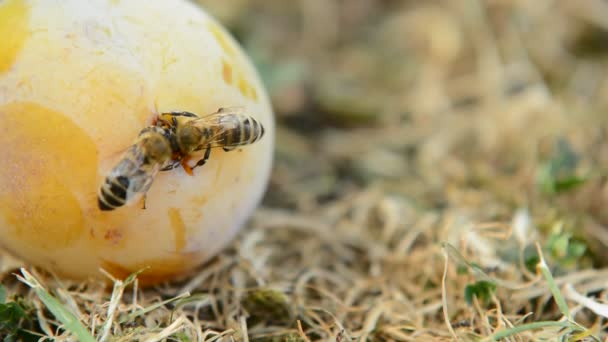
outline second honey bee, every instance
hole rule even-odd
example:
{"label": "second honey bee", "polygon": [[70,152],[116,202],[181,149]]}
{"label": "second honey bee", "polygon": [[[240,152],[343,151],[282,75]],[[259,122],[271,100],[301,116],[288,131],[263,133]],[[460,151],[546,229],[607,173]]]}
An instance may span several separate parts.
{"label": "second honey bee", "polygon": [[143,129],[134,143],[125,153],[118,163],[108,174],[98,192],[98,206],[101,210],[108,211],[131,203],[145,195],[158,171],[170,164],[173,153],[171,146],[171,131],[165,128],[156,126],[150,126]]}
{"label": "second honey bee", "polygon": [[[201,117],[189,112],[170,112],[161,114],[158,120],[158,124],[171,130],[174,138],[173,145],[173,163],[162,170],[169,170],[181,165],[188,174],[192,175],[192,169],[204,165],[209,157],[212,148],[221,147],[225,151],[230,151],[240,146],[251,144],[261,139],[265,132],[263,125],[251,116],[245,115],[241,107],[230,107],[228,108],[220,108],[217,112]],[[192,152],[205,150],[204,155],[199,161],[192,166],[188,165]]]}
{"label": "second honey bee", "polygon": [[[201,117],[189,112],[170,112],[161,114],[154,124],[142,130],[134,144],[129,148],[122,158],[106,177],[98,193],[98,205],[101,210],[113,210],[126,204],[130,204],[138,198],[144,197],[151,185],[158,171],[167,171],[181,165],[188,174],[192,175],[192,169],[204,165],[208,159],[212,148],[221,147],[225,151],[229,151],[241,146],[251,144],[261,139],[265,132],[263,125],[255,119],[243,113],[240,107],[220,108],[217,112]],[[205,150],[203,157],[191,167],[188,163],[193,152]]]}

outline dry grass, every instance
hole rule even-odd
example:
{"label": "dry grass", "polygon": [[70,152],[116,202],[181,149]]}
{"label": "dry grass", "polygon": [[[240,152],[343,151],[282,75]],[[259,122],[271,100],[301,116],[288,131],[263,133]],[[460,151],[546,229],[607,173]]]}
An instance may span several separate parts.
{"label": "dry grass", "polygon": [[[141,291],[135,279],[116,281],[112,294],[99,283],[74,283],[34,272],[22,279],[36,288],[35,279],[41,280],[60,306],[79,320],[93,336],[102,341],[347,341],[351,340],[396,341],[491,340],[526,341],[606,338],[608,271],[606,265],[608,238],[608,116],[608,5],[600,0],[492,1],[403,1],[331,0],[271,1],[241,0],[225,5],[203,0],[232,28],[257,62],[272,94],[279,124],[275,170],[265,202],[231,246],[189,278]],[[31,291],[12,276],[16,262],[3,257],[4,283],[9,295],[21,293],[35,323],[30,328],[55,340],[75,340],[70,329],[38,291]]]}

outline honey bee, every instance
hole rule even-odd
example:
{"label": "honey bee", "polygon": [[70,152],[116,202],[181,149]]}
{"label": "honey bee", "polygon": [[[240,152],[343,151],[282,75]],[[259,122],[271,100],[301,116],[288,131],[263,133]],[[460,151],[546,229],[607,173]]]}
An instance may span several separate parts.
{"label": "honey bee", "polygon": [[[101,210],[113,210],[126,204],[130,204],[138,198],[143,197],[145,206],[145,195],[158,172],[171,170],[181,165],[189,175],[193,175],[192,169],[204,165],[210,155],[212,148],[221,147],[225,151],[230,151],[240,146],[251,144],[261,139],[265,132],[263,125],[255,119],[243,113],[242,107],[221,108],[216,112],[206,116],[200,117],[190,112],[172,112],[162,113],[152,125],[142,130],[136,141],[126,152],[116,166],[112,169],[99,190],[98,197],[98,205]],[[205,149],[203,157],[193,167],[188,164],[192,153]]]}
{"label": "honey bee", "polygon": [[121,159],[108,174],[98,192],[98,207],[105,211],[113,210],[126,204],[130,204],[139,198],[144,197],[144,209],[145,207],[145,195],[158,171],[170,163],[173,153],[171,145],[172,133],[169,129],[159,126],[148,126],[142,130],[134,144],[128,148]]}
{"label": "honey bee", "polygon": [[[158,120],[159,124],[170,129],[175,139],[173,147],[173,163],[164,168],[163,171],[170,170],[180,165],[188,174],[192,175],[192,169],[204,165],[208,159],[212,148],[220,147],[227,152],[244,145],[248,145],[260,140],[265,132],[264,126],[254,118],[245,114],[242,107],[221,108],[216,112],[202,117],[190,112],[174,112],[162,113]],[[203,157],[193,166],[188,165],[192,152],[205,150]]]}

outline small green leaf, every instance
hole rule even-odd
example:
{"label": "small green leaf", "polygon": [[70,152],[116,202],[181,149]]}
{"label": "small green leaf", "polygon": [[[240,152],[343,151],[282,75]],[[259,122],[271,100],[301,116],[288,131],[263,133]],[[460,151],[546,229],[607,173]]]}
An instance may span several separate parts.
{"label": "small green leaf", "polygon": [[570,232],[564,232],[561,224],[554,228],[546,243],[546,248],[550,253],[550,254],[560,266],[570,266],[575,265],[578,261],[585,253],[587,249],[587,245],[583,242],[575,239]]}
{"label": "small green leaf", "polygon": [[533,273],[536,272],[536,265],[540,262],[540,258],[536,255],[534,255],[526,258],[524,262],[527,270]]}
{"label": "small green leaf", "polygon": [[0,304],[0,336],[4,336],[4,341],[19,341],[32,340],[32,335],[24,330],[31,328],[32,323],[33,321],[31,317],[31,309],[20,296],[16,296],[14,300],[6,303]]}
{"label": "small green leaf", "polygon": [[178,332],[173,335],[171,339],[176,341],[183,342],[191,342],[191,339],[186,333],[182,332]]}
{"label": "small green leaf", "polygon": [[559,235],[553,237],[555,238],[551,241],[550,248],[553,256],[559,259],[566,258],[568,251],[569,240],[570,238],[569,234],[561,234]]}
{"label": "small green leaf", "polygon": [[10,303],[0,305],[0,331],[5,330],[12,330],[18,327],[18,324],[21,319],[29,319],[25,310],[22,306],[15,302],[8,302]]}
{"label": "small green leaf", "polygon": [[492,295],[496,290],[496,284],[492,282],[481,280],[483,281],[477,281],[476,283],[467,285],[465,288],[465,292],[464,294],[466,302],[471,306],[473,302],[473,297],[477,297],[482,304],[487,305],[491,299]]}
{"label": "small green leaf", "polygon": [[555,179],[553,186],[553,191],[556,193],[560,193],[569,191],[574,189],[584,184],[589,179],[586,177],[582,177],[574,175],[568,177]]}
{"label": "small green leaf", "polygon": [[571,241],[568,247],[568,254],[570,257],[579,258],[584,255],[585,251],[586,252],[587,248],[586,244],[580,241]]}
{"label": "small green leaf", "polygon": [[241,302],[246,311],[252,316],[249,317],[255,321],[287,321],[291,319],[291,314],[288,300],[285,294],[276,290],[268,288],[259,288],[247,292]]}
{"label": "small green leaf", "polygon": [[466,265],[460,264],[458,265],[457,266],[457,274],[460,275],[464,275],[468,273],[468,269]]}
{"label": "small green leaf", "polygon": [[537,180],[538,185],[545,194],[551,195],[555,195],[573,190],[582,185],[588,180],[589,177],[577,175],[577,169],[580,158],[566,139],[559,139],[556,143],[553,154],[549,159],[540,165]]}
{"label": "small green leaf", "polygon": [[4,304],[6,301],[6,287],[5,289],[4,285],[0,284],[0,304]]}

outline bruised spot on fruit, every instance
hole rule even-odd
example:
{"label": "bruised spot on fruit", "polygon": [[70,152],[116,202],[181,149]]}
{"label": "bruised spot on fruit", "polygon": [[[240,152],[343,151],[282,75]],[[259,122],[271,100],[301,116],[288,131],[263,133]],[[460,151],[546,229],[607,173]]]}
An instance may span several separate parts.
{"label": "bruised spot on fruit", "polygon": [[238,87],[242,95],[256,101],[258,100],[257,92],[255,89],[248,80],[241,75],[240,79],[239,77]]}
{"label": "bruised spot on fruit", "polygon": [[254,87],[250,85],[249,92],[250,98],[257,102],[258,99],[258,95],[256,90],[255,87]]}
{"label": "bruised spot on fruit", "polygon": [[238,84],[238,87],[240,91],[243,96],[248,97],[249,93],[249,85],[245,78],[240,77]]}
{"label": "bruised spot on fruit", "polygon": [[226,84],[232,84],[233,80],[233,72],[232,67],[226,60],[222,60],[222,75],[224,80]]}
{"label": "bruised spot on fruit", "polygon": [[94,188],[97,174],[97,148],[88,135],[70,119],[63,114],[30,102],[18,102],[0,107],[0,146],[4,147],[0,159],[0,213],[6,220],[17,239],[28,241],[32,248],[53,249],[66,247],[85,234],[82,204],[89,201],[81,196],[80,189]]}
{"label": "bruised spot on fruit", "polygon": [[28,26],[29,25],[30,9],[24,0],[5,0],[0,2],[0,73],[4,73],[10,69],[14,63],[26,40],[30,34]]}
{"label": "bruised spot on fruit", "polygon": [[116,245],[121,241],[123,237],[123,232],[119,229],[110,229],[105,232],[104,237],[105,240],[108,241],[114,245]]}
{"label": "bruised spot on fruit", "polygon": [[186,227],[182,217],[179,209],[175,208],[168,208],[168,214],[170,221],[170,223],[174,233],[175,244],[175,248],[176,252],[182,251],[186,244]]}
{"label": "bruised spot on fruit", "polygon": [[247,79],[243,70],[231,64],[223,58],[222,63],[222,75],[224,80],[226,84],[231,85],[238,88],[238,89],[243,96],[251,99],[257,102],[258,98],[257,92],[255,88]]}
{"label": "bruised spot on fruit", "polygon": [[173,254],[165,258],[153,259],[126,266],[107,260],[102,260],[101,266],[114,277],[123,280],[133,273],[144,270],[138,276],[138,280],[141,285],[157,284],[164,281],[170,280],[182,275],[187,271],[193,269],[196,264],[195,260],[200,260],[201,256],[197,253],[180,253],[179,255]]}
{"label": "bruised spot on fruit", "polygon": [[138,214],[136,213],[142,209],[136,205],[129,207],[124,207],[116,210],[108,211],[103,211],[98,208],[98,190],[106,176],[98,174],[98,178],[94,186],[86,193],[86,197],[83,202],[83,211],[85,218],[85,225],[88,232],[86,236],[92,248],[91,250],[104,251],[106,247],[114,251],[121,250],[127,247],[130,240],[134,239],[134,230],[128,228],[130,220]]}
{"label": "bruised spot on fruit", "polygon": [[226,53],[226,54],[230,56],[234,56],[237,54],[237,50],[233,44],[225,31],[215,23],[211,22],[208,26],[209,30],[214,36],[216,40],[221,47]]}

